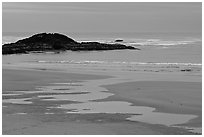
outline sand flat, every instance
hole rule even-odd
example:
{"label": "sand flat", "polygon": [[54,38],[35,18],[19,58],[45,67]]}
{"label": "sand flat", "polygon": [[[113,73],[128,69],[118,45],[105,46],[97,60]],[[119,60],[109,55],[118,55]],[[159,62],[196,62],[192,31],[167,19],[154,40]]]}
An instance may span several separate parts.
{"label": "sand flat", "polygon": [[114,93],[114,96],[110,96],[109,98],[103,100],[109,101],[110,99],[111,101],[116,100],[122,100],[131,102],[139,106],[147,106],[151,107],[156,108],[156,111],[161,112],[169,113],[186,114],[191,114],[196,115],[199,117],[197,118],[192,120],[186,124],[185,125],[201,126],[202,112],[202,83],[198,82],[182,82],[162,81],[139,81],[135,82],[130,82],[103,86],[105,87],[110,91],[108,92]]}
{"label": "sand flat", "polygon": [[[118,116],[118,114],[104,116],[104,114],[89,114],[85,116],[81,119],[78,114],[73,114],[74,118],[74,123],[72,117],[70,120],[70,114],[68,114],[63,110],[58,110],[52,109],[48,111],[46,108],[58,105],[71,103],[61,101],[55,102],[51,102],[35,101],[32,106],[28,107],[28,106],[11,104],[3,108],[3,134],[193,134],[183,129],[169,127],[158,125],[154,125],[137,122],[129,122],[125,119],[129,116],[122,117]],[[46,85],[50,83],[64,82],[69,81],[75,82],[84,80],[110,78],[103,76],[102,77],[98,76],[81,74],[55,72],[43,71],[21,70],[3,70],[3,92],[6,92],[8,90],[33,90],[37,86],[42,86]],[[136,88],[133,86],[121,86],[125,88],[123,88],[117,86],[110,85],[117,89],[118,87],[121,91],[114,92],[113,88],[107,86],[108,92],[117,94],[107,99],[116,100],[126,100],[127,102],[136,103],[132,101],[133,92],[127,92],[123,98],[121,96],[125,91],[121,89],[127,88],[127,91],[131,87]],[[9,115],[16,112],[21,113],[26,113],[27,115],[19,119],[20,115]],[[149,102],[144,97],[144,102],[148,102],[146,104],[142,102],[143,105],[147,105]],[[55,113],[51,115],[47,115],[44,113]],[[104,124],[92,122],[94,121],[102,122]],[[19,124],[22,120],[24,122],[19,125]],[[52,116],[52,119],[49,119],[49,116]],[[71,121],[70,123],[66,123],[66,121]],[[48,119],[46,122],[43,120]],[[53,121],[52,125],[49,124]],[[118,85],[124,85],[121,83]],[[113,120],[117,117],[117,120]],[[60,117],[57,115],[60,114]],[[103,120],[101,121],[102,116]],[[92,130],[94,127],[94,131]],[[63,127],[66,126],[66,128]]]}
{"label": "sand flat", "polygon": [[[122,122],[115,121],[106,122],[102,124],[92,122],[98,119],[97,117],[100,117],[100,114],[95,116],[91,116],[91,122],[89,117],[82,117],[83,122],[80,122],[79,118],[81,117],[76,116],[69,118],[66,113],[61,112],[61,116],[56,115],[52,114],[52,119],[44,113],[52,113],[54,112],[45,112],[47,107],[51,106],[51,104],[42,102],[37,104],[34,101],[32,106],[19,105],[15,104],[10,104],[6,107],[3,108],[2,115],[2,130],[3,134],[10,135],[15,134],[13,135],[32,134],[65,134],[162,134],[158,131],[155,131],[148,127],[142,124],[140,124],[129,122],[124,123],[124,121]],[[10,90],[33,90],[34,85],[42,85],[55,82],[61,82],[56,78],[64,78],[72,80],[81,80],[95,78],[99,77],[93,76],[94,77],[89,76],[85,77],[85,75],[75,74],[65,74],[61,75],[60,73],[46,72],[32,71],[26,70],[3,70],[3,91]],[[17,115],[20,113],[26,113],[26,115]],[[32,84],[23,84],[24,82],[30,83]],[[118,118],[118,120],[122,120],[122,118]],[[110,119],[114,119],[115,116]],[[138,128],[139,130],[134,130]],[[181,133],[186,131],[181,131]],[[59,113],[60,111],[56,111]],[[105,120],[108,118],[104,118]],[[166,132],[168,131],[166,128]]]}
{"label": "sand flat", "polygon": [[35,90],[36,86],[41,86],[46,85],[50,83],[64,82],[66,81],[68,82],[73,81],[86,80],[95,79],[99,79],[108,78],[109,76],[90,75],[85,74],[69,73],[64,73],[52,71],[29,70],[16,69],[12,68],[13,69],[2,69],[2,89],[3,91],[16,90]]}

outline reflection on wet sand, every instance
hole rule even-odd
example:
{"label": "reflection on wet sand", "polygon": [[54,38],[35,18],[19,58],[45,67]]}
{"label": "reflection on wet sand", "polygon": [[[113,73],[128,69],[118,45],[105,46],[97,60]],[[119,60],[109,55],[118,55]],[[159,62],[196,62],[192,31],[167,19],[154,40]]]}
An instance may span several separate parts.
{"label": "reflection on wet sand", "polygon": [[[109,113],[114,114],[118,113],[127,114],[131,114],[132,116],[126,119],[132,121],[138,121],[146,123],[155,124],[159,124],[169,126],[174,126],[178,124],[183,124],[188,122],[188,121],[197,117],[196,115],[184,114],[178,114],[155,112],[155,108],[143,106],[135,106],[129,102],[119,101],[93,102],[95,100],[104,99],[115,94],[103,91],[109,91],[103,87],[99,86],[109,84],[120,83],[124,80],[115,78],[111,78],[109,79],[91,80],[77,83],[73,85],[81,85],[79,86],[74,86],[70,83],[55,83],[51,86],[45,86],[36,88],[41,91],[35,93],[48,93],[44,95],[38,95],[37,97],[43,101],[50,101],[67,100],[71,101],[82,102],[75,104],[66,104],[55,107],[62,109],[67,109],[67,113],[93,114],[94,113]],[[23,104],[31,104],[32,102],[28,100],[33,98],[22,98],[20,99],[7,99],[3,100],[4,103]],[[189,127],[181,127],[187,129],[188,129],[192,132],[198,132],[199,130],[195,128]],[[35,91],[30,92],[20,92],[26,94],[34,93]],[[70,93],[68,94],[59,94],[61,93]],[[69,90],[63,90],[67,88]],[[44,113],[47,114],[52,114],[50,113]]]}

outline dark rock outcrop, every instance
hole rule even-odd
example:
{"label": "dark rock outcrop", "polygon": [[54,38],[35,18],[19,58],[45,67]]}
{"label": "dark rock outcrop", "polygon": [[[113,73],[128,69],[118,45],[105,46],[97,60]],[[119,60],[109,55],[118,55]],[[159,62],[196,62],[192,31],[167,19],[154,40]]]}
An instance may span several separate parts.
{"label": "dark rock outcrop", "polygon": [[32,36],[28,38],[23,39],[16,42],[15,43],[5,44],[2,47],[2,54],[11,54],[24,53],[28,53],[32,51],[61,51],[70,50],[74,51],[89,50],[106,50],[125,49],[138,49],[133,47],[120,44],[109,44],[94,42],[82,42],[80,43],[64,35],[56,33],[41,33]]}
{"label": "dark rock outcrop", "polygon": [[123,42],[123,40],[122,39],[119,39],[115,40],[115,42]]}
{"label": "dark rock outcrop", "polygon": [[183,69],[180,71],[186,72],[184,71],[188,72],[192,71],[192,69]]}

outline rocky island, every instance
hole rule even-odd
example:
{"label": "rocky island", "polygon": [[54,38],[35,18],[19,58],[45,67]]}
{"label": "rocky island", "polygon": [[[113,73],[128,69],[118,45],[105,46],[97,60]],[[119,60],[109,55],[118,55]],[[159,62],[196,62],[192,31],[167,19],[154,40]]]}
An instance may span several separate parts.
{"label": "rocky island", "polygon": [[116,39],[115,42],[123,42],[123,40],[121,39]]}
{"label": "rocky island", "polygon": [[122,44],[111,44],[95,42],[78,42],[64,35],[57,33],[39,33],[41,34],[36,34],[28,38],[23,39],[18,41],[14,43],[4,44],[2,47],[2,54],[9,54],[28,53],[34,51],[64,51],[69,50],[76,51],[80,51],[101,50],[114,50],[127,49],[131,49],[140,50],[136,48],[131,46],[127,46]]}

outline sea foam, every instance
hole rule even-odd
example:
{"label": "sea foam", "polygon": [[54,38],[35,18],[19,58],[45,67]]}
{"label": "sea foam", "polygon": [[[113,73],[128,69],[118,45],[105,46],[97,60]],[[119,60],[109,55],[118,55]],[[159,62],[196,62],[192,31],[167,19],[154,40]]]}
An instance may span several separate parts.
{"label": "sea foam", "polygon": [[134,62],[118,61],[104,61],[88,60],[83,60],[79,61],[69,60],[71,61],[67,60],[68,61],[64,60],[60,61],[61,60],[57,61],[49,61],[41,60],[36,62],[41,63],[60,63],[64,64],[62,63],[67,64],[127,64],[132,65],[130,64],[135,65],[167,65],[182,66],[202,66],[202,64],[200,63],[184,63],[168,62]]}

